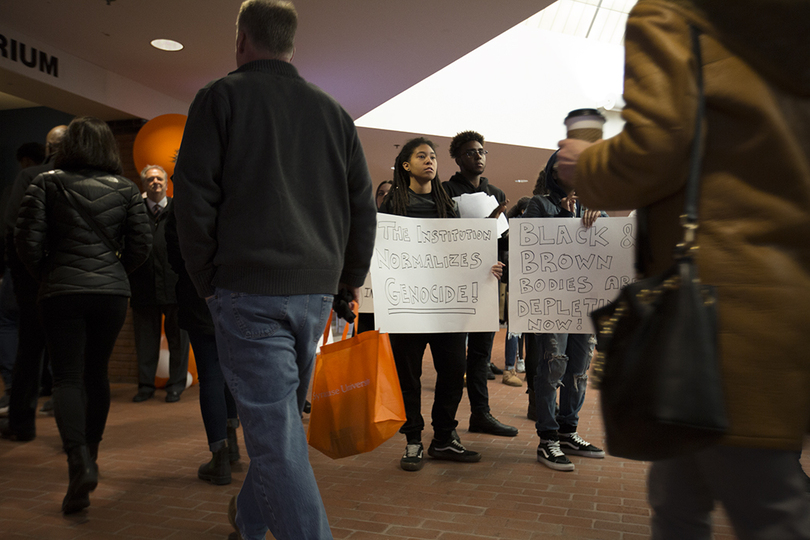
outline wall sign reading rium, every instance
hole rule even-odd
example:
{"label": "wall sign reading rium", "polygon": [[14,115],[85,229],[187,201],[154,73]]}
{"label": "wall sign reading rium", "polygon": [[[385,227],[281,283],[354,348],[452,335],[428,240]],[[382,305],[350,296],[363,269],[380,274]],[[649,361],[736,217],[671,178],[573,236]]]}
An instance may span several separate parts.
{"label": "wall sign reading rium", "polygon": [[59,60],[57,56],[52,56],[45,52],[25,44],[12,38],[8,38],[4,35],[0,33],[0,57],[8,59],[15,62],[20,62],[24,65],[32,69],[37,69],[44,73],[59,78]]}

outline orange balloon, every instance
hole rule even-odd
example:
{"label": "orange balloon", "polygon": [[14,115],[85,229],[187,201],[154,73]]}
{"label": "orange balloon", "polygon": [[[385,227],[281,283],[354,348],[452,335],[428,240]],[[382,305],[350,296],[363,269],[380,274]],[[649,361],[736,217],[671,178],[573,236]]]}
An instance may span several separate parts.
{"label": "orange balloon", "polygon": [[[133,146],[133,156],[135,165],[139,172],[148,165],[159,165],[164,168],[170,179],[173,174],[176,157],[181,143],[187,116],[179,114],[165,114],[154,118],[146,123],[137,134]],[[168,190],[171,196],[172,186],[170,182]]]}

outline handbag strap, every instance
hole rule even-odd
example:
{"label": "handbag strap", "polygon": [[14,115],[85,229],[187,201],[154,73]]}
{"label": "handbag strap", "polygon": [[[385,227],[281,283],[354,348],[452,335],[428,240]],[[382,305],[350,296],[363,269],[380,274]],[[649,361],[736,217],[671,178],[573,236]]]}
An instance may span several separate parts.
{"label": "handbag strap", "polygon": [[113,242],[81,205],[76,202],[73,196],[63,183],[59,175],[55,175],[56,182],[69,203],[79,214],[82,218],[91,228],[96,234],[108,249],[120,259],[120,247]]}
{"label": "handbag strap", "polygon": [[681,217],[681,225],[685,231],[682,243],[677,246],[677,256],[684,257],[690,249],[695,248],[696,233],[698,226],[698,206],[700,175],[702,164],[704,137],[703,129],[705,113],[705,100],[700,39],[700,30],[690,24],[690,33],[694,57],[696,65],[697,105],[694,132],[690,155],[690,163],[685,193],[684,211]]}

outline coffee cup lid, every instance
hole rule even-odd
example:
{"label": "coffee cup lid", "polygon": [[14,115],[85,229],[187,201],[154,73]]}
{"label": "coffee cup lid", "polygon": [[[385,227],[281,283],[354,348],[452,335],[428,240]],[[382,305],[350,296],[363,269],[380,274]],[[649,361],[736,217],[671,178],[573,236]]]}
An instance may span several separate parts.
{"label": "coffee cup lid", "polygon": [[584,108],[571,111],[564,120],[565,125],[569,130],[572,129],[592,127],[601,128],[606,121],[606,119],[597,109],[589,108]]}

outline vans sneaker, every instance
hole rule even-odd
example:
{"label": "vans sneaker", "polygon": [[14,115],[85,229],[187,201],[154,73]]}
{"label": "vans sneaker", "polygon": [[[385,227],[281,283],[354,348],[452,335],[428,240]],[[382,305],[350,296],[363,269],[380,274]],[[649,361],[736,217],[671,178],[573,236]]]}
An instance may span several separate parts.
{"label": "vans sneaker", "polygon": [[576,431],[572,433],[559,433],[559,441],[561,450],[566,454],[575,455],[592,458],[605,458],[605,451],[593,445],[592,445],[581,438]]}
{"label": "vans sneaker", "polygon": [[416,443],[411,443],[407,444],[405,452],[400,461],[401,468],[406,471],[418,471],[422,469],[424,464],[423,457],[423,446],[421,442]]}
{"label": "vans sneaker", "polygon": [[454,431],[450,439],[446,441],[442,442],[433,439],[428,450],[428,454],[435,459],[463,462],[478,462],[482,458],[480,453],[468,450],[462,445],[457,435]]}
{"label": "vans sneaker", "polygon": [[537,461],[554,470],[563,471],[574,471],[574,465],[565,455],[560,448],[560,441],[556,440],[541,440],[537,450]]}

